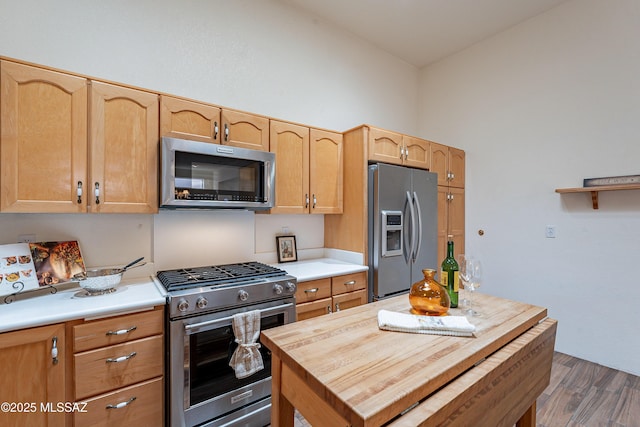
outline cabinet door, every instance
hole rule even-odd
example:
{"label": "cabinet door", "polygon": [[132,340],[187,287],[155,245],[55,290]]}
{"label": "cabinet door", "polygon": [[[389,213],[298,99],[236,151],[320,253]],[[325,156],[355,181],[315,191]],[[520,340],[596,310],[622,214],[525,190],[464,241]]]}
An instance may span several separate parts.
{"label": "cabinet door", "polygon": [[299,304],[296,305],[297,321],[299,321],[331,313],[332,309],[332,298],[324,298],[326,299],[321,299],[311,302]]}
{"label": "cabinet door", "polygon": [[465,193],[464,189],[450,187],[449,190],[448,211],[447,215],[448,229],[448,234],[453,236],[454,246],[454,256],[465,252]]}
{"label": "cabinet door", "polygon": [[[67,401],[65,393],[65,328],[63,324],[58,324],[0,334],[0,366],[3,366],[3,373],[0,377],[0,392],[3,402],[14,402],[18,404],[35,404],[35,408],[27,407],[28,410],[19,410],[15,412],[0,411],[0,425],[4,427],[23,426],[65,426],[65,412],[55,412],[55,406],[49,410],[41,408],[41,404],[46,405],[51,402],[55,405],[59,402],[63,403]],[[57,363],[55,363],[51,353],[55,338],[57,353]]]}
{"label": "cabinet door", "polygon": [[0,60],[0,180],[2,184],[0,196],[0,210],[4,212],[39,212],[72,213],[85,212],[87,206],[83,197],[78,203],[77,190],[79,183],[86,188],[87,142],[87,82],[84,78]]}
{"label": "cabinet door", "polygon": [[162,95],[160,96],[160,136],[166,136],[212,143],[219,143],[220,121],[220,108],[214,106]]}
{"label": "cabinet door", "polygon": [[[91,113],[90,154],[89,208],[91,212],[154,213],[158,211],[158,181],[157,177],[158,161],[158,122],[159,108],[157,95],[146,92],[99,82],[91,82]],[[94,195],[95,189],[99,192],[98,196]]]}
{"label": "cabinet door", "polygon": [[407,166],[425,169],[429,169],[430,165],[430,141],[404,135],[403,138],[403,143],[405,152],[404,163]]}
{"label": "cabinet door", "polygon": [[271,213],[307,213],[309,209],[309,128],[279,121],[271,121],[270,128],[270,151],[276,155],[275,206],[271,209]]}
{"label": "cabinet door", "polygon": [[446,256],[448,232],[448,219],[449,203],[448,199],[449,193],[449,188],[446,186],[442,186],[438,185],[437,200],[437,241],[438,243],[437,254],[438,267],[445,257]]}
{"label": "cabinet door", "polygon": [[403,144],[402,135],[397,133],[392,132],[376,128],[370,128],[368,145],[369,149],[368,159],[370,160],[396,164],[402,164],[402,152]]}
{"label": "cabinet door", "polygon": [[222,125],[222,144],[257,150],[269,151],[269,118],[236,111],[223,109],[221,113]]}
{"label": "cabinet door", "polygon": [[448,147],[443,145],[432,142],[430,145],[431,149],[431,154],[430,165],[431,163],[430,171],[437,173],[438,177],[437,184],[442,185],[449,186],[448,173]]}
{"label": "cabinet door", "polygon": [[311,213],[328,214],[343,213],[343,141],[342,134],[315,129],[310,129],[309,170],[310,176],[309,181],[311,197]]}
{"label": "cabinet door", "polygon": [[367,303],[367,290],[359,290],[357,291],[351,292],[339,295],[333,297],[333,311],[336,312],[350,308],[362,305]]}
{"label": "cabinet door", "polygon": [[464,188],[465,186],[465,151],[451,147],[449,147],[449,184],[451,187]]}

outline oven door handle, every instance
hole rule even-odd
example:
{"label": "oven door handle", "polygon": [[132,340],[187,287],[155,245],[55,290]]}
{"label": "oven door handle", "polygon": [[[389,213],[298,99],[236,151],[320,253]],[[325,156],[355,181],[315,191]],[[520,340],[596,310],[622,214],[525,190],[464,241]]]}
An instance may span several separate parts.
{"label": "oven door handle", "polygon": [[[189,335],[198,332],[204,328],[209,329],[214,329],[222,326],[226,324],[231,324],[234,316],[229,316],[221,318],[193,324],[188,324],[184,326],[186,334]],[[282,312],[287,311],[285,310],[295,305],[292,303],[287,303],[280,305],[264,309],[259,310],[262,317],[270,315],[275,313]]]}

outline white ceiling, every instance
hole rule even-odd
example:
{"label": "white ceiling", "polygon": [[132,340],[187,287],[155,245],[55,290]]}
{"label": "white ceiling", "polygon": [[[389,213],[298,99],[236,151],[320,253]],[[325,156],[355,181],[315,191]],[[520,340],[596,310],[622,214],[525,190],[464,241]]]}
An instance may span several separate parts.
{"label": "white ceiling", "polygon": [[461,50],[495,34],[548,10],[568,0],[278,0],[284,3],[312,14],[323,20],[348,31],[372,43],[382,49],[418,67],[422,67]]}

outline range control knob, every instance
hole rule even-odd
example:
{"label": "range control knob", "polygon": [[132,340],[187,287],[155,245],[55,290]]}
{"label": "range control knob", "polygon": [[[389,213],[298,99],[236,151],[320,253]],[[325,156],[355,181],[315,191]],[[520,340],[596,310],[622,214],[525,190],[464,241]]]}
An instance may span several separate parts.
{"label": "range control knob", "polygon": [[291,282],[287,282],[286,286],[288,291],[292,293],[294,293],[296,291],[296,287],[295,283]]}
{"label": "range control knob", "polygon": [[278,295],[282,294],[283,290],[284,290],[283,286],[279,284],[275,284],[273,288],[274,292]]}
{"label": "range control knob", "polygon": [[249,297],[249,296],[248,292],[244,290],[240,290],[238,293],[239,299],[242,301],[246,301]]}
{"label": "range control knob", "polygon": [[189,306],[189,303],[184,299],[182,299],[178,302],[177,307],[180,312],[184,312],[188,310]]}
{"label": "range control knob", "polygon": [[196,302],[196,306],[198,309],[202,309],[206,307],[208,303],[207,299],[203,297],[199,297]]}

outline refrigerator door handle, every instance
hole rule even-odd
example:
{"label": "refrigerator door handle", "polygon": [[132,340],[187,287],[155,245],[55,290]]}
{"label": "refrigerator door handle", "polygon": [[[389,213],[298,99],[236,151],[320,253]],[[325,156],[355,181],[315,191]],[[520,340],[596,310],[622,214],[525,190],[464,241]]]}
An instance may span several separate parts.
{"label": "refrigerator door handle", "polygon": [[409,191],[406,192],[407,203],[409,208],[410,216],[410,240],[409,244],[408,257],[407,261],[412,263],[415,259],[415,246],[417,241],[416,236],[416,227],[415,220],[416,216],[414,210],[414,204],[411,195]]}
{"label": "refrigerator door handle", "polygon": [[413,194],[414,195],[413,200],[416,208],[418,223],[417,239],[415,251],[413,255],[413,261],[415,262],[420,252],[422,240],[423,231],[422,226],[422,217],[419,199],[415,190]]}

